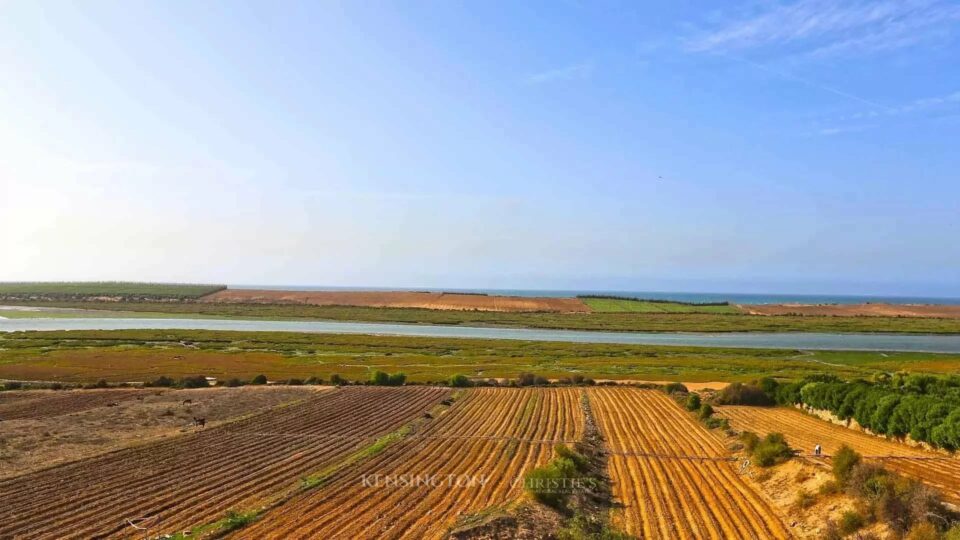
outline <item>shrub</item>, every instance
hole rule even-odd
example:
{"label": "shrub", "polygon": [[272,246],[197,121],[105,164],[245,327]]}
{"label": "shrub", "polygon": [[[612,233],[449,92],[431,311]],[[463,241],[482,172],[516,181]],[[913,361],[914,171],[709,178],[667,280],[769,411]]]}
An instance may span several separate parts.
{"label": "shrub", "polygon": [[742,432],[739,438],[743,444],[745,449],[748,453],[752,453],[756,448],[760,442],[760,439],[756,433],[750,432]]}
{"label": "shrub", "polygon": [[534,381],[534,385],[539,386],[546,386],[550,384],[549,380],[546,378],[542,376],[535,376]]}
{"label": "shrub", "polygon": [[267,384],[267,377],[263,374],[261,374],[256,376],[251,380],[251,384],[256,385],[263,385]]}
{"label": "shrub", "polygon": [[584,384],[585,380],[584,376],[579,374],[575,374],[577,375],[573,375],[571,379],[573,384],[578,385]]}
{"label": "shrub", "polygon": [[393,374],[389,374],[378,370],[373,372],[370,379],[371,384],[379,386],[401,386],[405,383],[406,377],[405,373],[400,372]]}
{"label": "shrub", "polygon": [[705,420],[713,416],[714,412],[713,407],[709,404],[704,404],[700,407],[698,416],[701,420]]}
{"label": "shrub", "polygon": [[667,394],[688,393],[687,387],[681,383],[677,382],[672,382],[664,386],[664,390]]}
{"label": "shrub", "polygon": [[179,387],[189,389],[194,388],[202,388],[209,387],[209,384],[205,376],[199,375],[186,377],[180,380]]}
{"label": "shrub", "polygon": [[148,383],[147,386],[156,387],[172,387],[175,385],[175,381],[171,378],[165,376],[161,376],[156,379]]}
{"label": "shrub", "polygon": [[579,476],[574,462],[570,458],[558,457],[545,466],[533,469],[525,477],[524,487],[535,499],[544,504],[559,509],[564,507],[569,496],[569,482]]}
{"label": "shrub", "polygon": [[741,383],[733,383],[720,391],[715,402],[722,405],[740,405],[761,406],[774,405],[774,400],[769,396],[759,387]]}
{"label": "shrub", "polygon": [[240,387],[244,385],[243,381],[237,378],[232,378],[227,381],[226,380],[225,386],[228,387]]}
{"label": "shrub", "polygon": [[49,389],[54,390],[61,390],[65,387],[60,383],[52,383],[49,387]]}
{"label": "shrub", "polygon": [[845,535],[849,535],[863,527],[865,523],[863,516],[859,513],[854,511],[845,511],[840,518],[839,527],[840,531]]}
{"label": "shrub", "polygon": [[518,384],[521,386],[531,386],[535,384],[536,377],[531,373],[520,373],[518,380]]}
{"label": "shrub", "polygon": [[94,388],[100,389],[109,388],[109,386],[108,382],[104,379],[100,379],[93,385],[93,389]]}
{"label": "shrub", "polygon": [[294,378],[292,378],[287,381],[287,385],[296,386],[303,385],[304,383],[302,379]]}
{"label": "shrub", "polygon": [[553,448],[559,458],[569,459],[578,471],[585,471],[589,463],[587,458],[574,450],[563,444],[558,444]]}
{"label": "shrub", "polygon": [[852,495],[862,497],[866,499],[872,504],[877,502],[888,492],[893,488],[889,480],[889,473],[879,465],[861,462],[854,465],[849,474],[846,483],[847,491]]}
{"label": "shrub", "polygon": [[690,393],[688,397],[686,402],[686,406],[687,410],[692,411],[696,411],[700,409],[701,405],[701,399],[698,393]]}
{"label": "shrub", "polygon": [[310,376],[305,382],[305,384],[310,385],[322,385],[323,383],[323,379],[315,376]]}
{"label": "shrub", "polygon": [[832,469],[833,474],[840,486],[846,486],[853,470],[862,460],[861,456],[855,451],[844,444],[836,453],[833,458]]}
{"label": "shrub", "polygon": [[836,494],[841,492],[841,487],[839,483],[835,481],[831,480],[826,482],[820,486],[818,491],[822,495],[831,495]]}
{"label": "shrub", "polygon": [[757,444],[753,452],[754,460],[762,467],[769,467],[782,462],[790,457],[794,454],[793,450],[788,446],[783,435],[779,433],[770,433],[762,440]]}
{"label": "shrub", "polygon": [[15,381],[9,381],[4,384],[4,390],[18,390],[22,389],[23,386],[21,382]]}
{"label": "shrub", "polygon": [[816,503],[816,497],[812,494],[805,490],[800,490],[797,494],[794,505],[798,510],[804,510],[809,508]]}
{"label": "shrub", "polygon": [[450,387],[460,388],[472,386],[470,379],[466,376],[462,374],[456,374],[451,377],[450,382]]}
{"label": "shrub", "polygon": [[332,385],[338,386],[346,383],[346,380],[342,378],[339,374],[332,374],[330,378],[330,381]]}
{"label": "shrub", "polygon": [[389,375],[385,372],[377,370],[372,373],[370,379],[371,384],[380,386],[384,386],[388,385],[389,381]]}

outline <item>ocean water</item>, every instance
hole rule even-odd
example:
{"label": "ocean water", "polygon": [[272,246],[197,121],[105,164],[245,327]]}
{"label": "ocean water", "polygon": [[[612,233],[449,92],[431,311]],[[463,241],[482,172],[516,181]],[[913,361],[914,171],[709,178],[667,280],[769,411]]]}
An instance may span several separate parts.
{"label": "ocean water", "polygon": [[354,287],[305,286],[300,285],[228,285],[232,289],[249,289],[311,291],[415,291],[474,293],[511,296],[572,297],[583,295],[607,295],[637,298],[701,303],[706,302],[728,302],[736,304],[780,304],[789,303],[812,304],[850,304],[873,303],[908,304],[937,304],[960,305],[960,298],[928,297],[836,295],[729,293],[644,291],[599,290],[547,290],[523,289],[422,288]]}

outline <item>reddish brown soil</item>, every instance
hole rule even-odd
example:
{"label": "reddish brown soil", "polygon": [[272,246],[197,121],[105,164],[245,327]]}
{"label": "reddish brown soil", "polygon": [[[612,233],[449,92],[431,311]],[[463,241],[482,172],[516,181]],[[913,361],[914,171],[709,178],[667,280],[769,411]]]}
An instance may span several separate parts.
{"label": "reddish brown soil", "polygon": [[744,312],[753,315],[793,315],[816,316],[842,316],[846,317],[863,316],[894,317],[958,318],[960,318],[960,305],[908,305],[877,303],[868,304],[851,304],[847,305],[833,304],[815,305],[789,304],[743,305],[739,306]]}
{"label": "reddish brown soil", "polygon": [[[0,481],[0,538],[118,538],[149,537],[219,520],[229,509],[254,509],[288,490],[297,488],[300,478],[318,472],[428,410],[450,394],[443,388],[413,387],[392,389],[362,387],[320,392],[313,399],[190,434],[85,459]],[[128,520],[148,526],[150,531],[133,529]]]}
{"label": "reddish brown soil", "polygon": [[135,389],[125,390],[113,390],[100,389],[96,390],[79,390],[58,392],[52,391],[24,391],[12,396],[8,399],[0,399],[0,420],[7,421],[21,419],[41,419],[79,412],[89,409],[111,405],[116,405],[124,401],[133,399],[144,393]]}
{"label": "reddish brown soil", "polygon": [[216,303],[307,304],[312,305],[435,309],[442,310],[467,310],[513,312],[574,312],[587,313],[591,311],[580,299],[571,298],[497,296],[435,292],[374,291],[290,291],[229,289],[203,297],[201,302]]}

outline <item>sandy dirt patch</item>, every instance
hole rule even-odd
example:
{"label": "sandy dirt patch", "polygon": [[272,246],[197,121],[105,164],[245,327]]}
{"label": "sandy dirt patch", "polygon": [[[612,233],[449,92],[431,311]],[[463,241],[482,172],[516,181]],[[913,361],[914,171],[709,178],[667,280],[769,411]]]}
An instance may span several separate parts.
{"label": "sandy dirt patch", "polygon": [[[257,387],[180,390],[155,389],[125,390],[132,395],[112,404],[78,410],[57,416],[47,416],[0,421],[0,478],[16,476],[53,465],[98,455],[124,447],[191,432],[199,428],[192,427],[193,417],[206,418],[206,429],[233,419],[304,399],[326,389],[325,387]],[[75,390],[77,391],[23,392],[31,395],[22,399],[40,405],[45,397],[60,408],[64,399],[74,399],[86,406],[90,403],[89,396],[105,396],[114,392],[109,390]],[[48,411],[54,407],[43,407]]]}
{"label": "sandy dirt patch", "polygon": [[513,312],[565,312],[590,313],[590,308],[577,298],[523,297],[433,292],[377,291],[289,291],[228,289],[204,297],[199,301],[209,303],[306,304],[310,305],[436,309],[441,310],[465,310]]}
{"label": "sandy dirt patch", "polygon": [[960,318],[960,305],[908,305],[877,303],[868,304],[827,304],[819,305],[797,304],[742,305],[738,307],[747,314],[756,315],[788,315],[853,317],[860,316],[897,317],[954,318]]}

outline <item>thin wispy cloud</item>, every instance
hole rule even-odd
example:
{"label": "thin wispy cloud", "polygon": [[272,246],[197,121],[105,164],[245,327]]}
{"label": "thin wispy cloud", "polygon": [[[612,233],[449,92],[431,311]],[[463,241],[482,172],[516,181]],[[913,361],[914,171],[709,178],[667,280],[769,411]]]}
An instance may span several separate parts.
{"label": "thin wispy cloud", "polygon": [[524,77],[524,83],[530,85],[535,85],[575,80],[584,79],[588,78],[593,72],[593,64],[588,62],[584,62],[529,74]]}
{"label": "thin wispy cloud", "polygon": [[686,50],[694,52],[729,52],[778,48],[791,55],[819,57],[852,54],[866,54],[898,49],[937,39],[947,39],[956,34],[960,23],[960,5],[950,1],[932,0],[885,0],[842,2],[823,0],[801,0],[789,3],[764,4],[751,12],[727,18],[685,39]]}
{"label": "thin wispy cloud", "polygon": [[[837,117],[828,122],[832,125],[819,130],[820,135],[834,135],[853,132],[859,132],[878,127],[883,120],[912,115],[933,115],[937,117],[951,116],[955,114],[960,106],[960,90],[945,95],[922,98],[897,106],[871,110]],[[864,121],[871,124],[863,125]]]}

